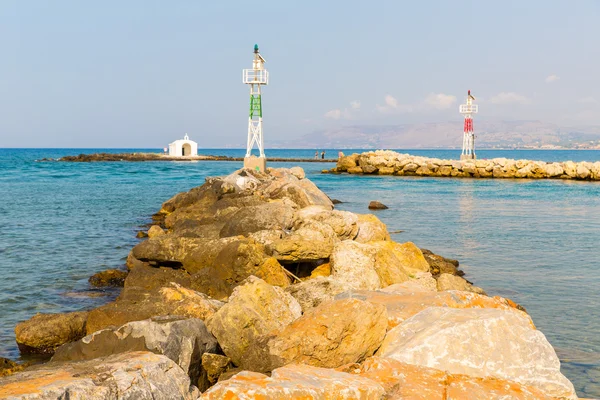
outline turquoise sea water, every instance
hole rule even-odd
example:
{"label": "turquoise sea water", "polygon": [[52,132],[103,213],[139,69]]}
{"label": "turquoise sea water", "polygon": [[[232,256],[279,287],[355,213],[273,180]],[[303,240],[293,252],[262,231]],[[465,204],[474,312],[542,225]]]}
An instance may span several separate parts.
{"label": "turquoise sea water", "polygon": [[[525,306],[536,324],[556,349],[562,361],[563,371],[574,383],[580,396],[600,397],[600,278],[597,273],[600,256],[600,183],[551,180],[491,180],[333,175],[320,174],[320,169],[331,168],[334,164],[302,163],[308,177],[331,197],[344,201],[338,208],[366,214],[369,200],[380,200],[391,208],[375,213],[393,230],[404,230],[393,237],[398,241],[411,241],[448,257],[459,259],[468,279],[487,290],[489,294],[506,296]],[[177,193],[202,184],[206,176],[225,175],[240,167],[240,163],[224,162],[69,163],[39,162],[35,160],[102,151],[121,152],[125,150],[87,149],[0,149],[0,337],[0,356],[15,358],[19,356],[14,339],[14,325],[38,312],[60,312],[90,308],[108,301],[114,293],[109,292],[107,297],[87,297],[88,277],[99,270],[121,267],[129,250],[138,242],[134,235],[160,207],[161,203]],[[551,161],[599,161],[600,151],[482,151],[477,152],[479,158],[502,157]],[[312,158],[315,150],[269,150],[267,156]],[[457,150],[403,150],[408,153],[441,158],[457,158]],[[243,156],[243,150],[203,150],[204,154]],[[290,167],[297,164],[273,163],[269,165]],[[337,150],[327,150],[327,156],[337,156]]]}

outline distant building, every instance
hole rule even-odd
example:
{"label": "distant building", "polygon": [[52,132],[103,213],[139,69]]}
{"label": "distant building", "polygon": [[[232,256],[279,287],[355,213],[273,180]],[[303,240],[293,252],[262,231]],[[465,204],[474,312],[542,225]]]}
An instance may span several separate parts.
{"label": "distant building", "polygon": [[183,139],[177,140],[169,144],[169,156],[174,156],[178,157],[187,156],[197,156],[198,144],[195,142],[189,139],[188,135],[186,134]]}

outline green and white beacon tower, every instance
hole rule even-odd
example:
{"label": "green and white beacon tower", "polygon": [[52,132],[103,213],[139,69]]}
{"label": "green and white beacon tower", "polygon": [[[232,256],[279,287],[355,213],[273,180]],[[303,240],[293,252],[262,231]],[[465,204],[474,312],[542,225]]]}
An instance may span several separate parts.
{"label": "green and white beacon tower", "polygon": [[[263,130],[262,112],[261,89],[261,85],[267,85],[269,76],[268,72],[264,67],[265,59],[260,55],[258,45],[254,45],[254,57],[252,69],[243,69],[243,83],[250,85],[250,102],[248,126],[247,151],[244,160],[244,167],[263,172],[266,168],[266,158],[264,153]],[[251,153],[255,143],[258,148],[259,154],[258,158]]]}

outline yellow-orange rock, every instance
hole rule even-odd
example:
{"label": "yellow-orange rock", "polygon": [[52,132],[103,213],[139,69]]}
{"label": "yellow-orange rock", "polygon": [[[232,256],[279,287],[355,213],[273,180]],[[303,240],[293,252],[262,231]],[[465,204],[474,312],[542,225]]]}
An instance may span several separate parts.
{"label": "yellow-orange rock", "polygon": [[358,216],[358,234],[354,240],[361,243],[366,243],[372,241],[389,241],[390,237],[386,225],[382,222],[373,214],[363,214]]}
{"label": "yellow-orange rock", "polygon": [[301,307],[293,297],[278,287],[270,285],[257,277],[251,276],[244,281],[242,285],[236,287],[228,302],[206,321],[207,328],[217,339],[224,353],[232,360],[233,364],[245,369],[264,372],[271,370],[270,365],[263,355],[265,345],[261,341],[262,336],[280,331],[301,315]]}
{"label": "yellow-orange rock", "polygon": [[351,400],[381,400],[385,394],[382,386],[372,380],[357,375],[304,365],[291,364],[273,371],[271,377],[259,373],[244,371],[239,373],[227,380],[218,383],[203,394],[201,399],[205,400],[240,399],[272,400]]}
{"label": "yellow-orange rock", "polygon": [[335,244],[331,257],[331,271],[334,278],[349,285],[355,289],[373,290],[409,280],[409,275],[403,267],[403,260],[397,257],[396,243],[389,241],[381,241],[365,243],[360,243],[350,240],[346,240]]}
{"label": "yellow-orange rock", "polygon": [[448,384],[446,390],[446,400],[460,400],[464,399],[475,400],[491,400],[495,399],[499,400],[503,399],[518,400],[552,400],[557,398],[548,395],[536,388],[532,386],[523,385],[519,383],[502,379],[488,378],[479,378],[462,375],[450,375],[448,378]]}
{"label": "yellow-orange rock", "polygon": [[555,398],[547,395],[534,387],[520,384],[516,382],[494,378],[480,378],[463,375],[452,375],[440,370],[407,364],[387,358],[372,357],[365,361],[357,372],[361,377],[368,378],[380,384],[386,390],[386,399],[419,400],[490,400],[494,399],[527,400],[550,400]]}
{"label": "yellow-orange rock", "polygon": [[302,363],[320,367],[333,368],[350,363],[359,362],[372,355],[379,347],[385,336],[387,323],[385,307],[354,299],[344,299],[320,304],[289,325],[274,337],[268,341],[267,347],[272,367],[278,367],[291,363]]}
{"label": "yellow-orange rock", "polygon": [[392,247],[394,254],[400,261],[402,268],[408,272],[428,272],[430,267],[421,250],[412,242],[408,242],[400,244],[394,242]]}
{"label": "yellow-orange rock", "polygon": [[470,292],[456,291],[452,291],[436,292],[398,289],[399,290],[394,292],[382,291],[368,291],[364,290],[342,293],[336,296],[336,299],[351,297],[366,301],[373,304],[379,304],[385,306],[387,310],[388,322],[388,329],[391,329],[407,319],[430,307],[447,307],[463,309],[466,308],[495,308],[505,310],[510,310],[523,315],[527,315],[522,311],[518,310],[515,303],[507,299],[500,297],[489,297]]}
{"label": "yellow-orange rock", "polygon": [[370,379],[382,385],[390,399],[398,399],[415,400],[419,399],[436,400],[446,400],[444,394],[446,378],[446,372],[435,369],[406,364],[395,360],[377,357],[371,357],[362,364],[360,370],[360,376]]}
{"label": "yellow-orange rock", "polygon": [[331,272],[331,267],[329,263],[325,263],[314,269],[311,273],[310,278],[315,278],[321,276],[325,277],[330,276]]}
{"label": "yellow-orange rock", "polygon": [[110,326],[120,326],[128,322],[144,320],[155,316],[174,315],[200,319],[204,320],[214,314],[223,304],[219,301],[215,300],[204,294],[183,287],[172,281],[167,287],[157,288],[149,292],[142,288],[131,287],[124,290],[117,300],[92,310],[89,313],[85,327],[87,335]]}

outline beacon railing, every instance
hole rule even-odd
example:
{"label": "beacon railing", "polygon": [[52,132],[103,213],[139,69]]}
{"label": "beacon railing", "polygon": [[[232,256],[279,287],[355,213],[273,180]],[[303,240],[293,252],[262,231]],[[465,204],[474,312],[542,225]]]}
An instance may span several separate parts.
{"label": "beacon railing", "polygon": [[263,70],[245,69],[243,72],[243,82],[246,84],[259,84],[268,85],[268,80],[269,74],[267,70]]}
{"label": "beacon railing", "polygon": [[478,111],[478,105],[476,105],[470,104],[472,105],[466,104],[461,104],[459,108],[459,112],[463,114],[468,114],[477,113]]}

